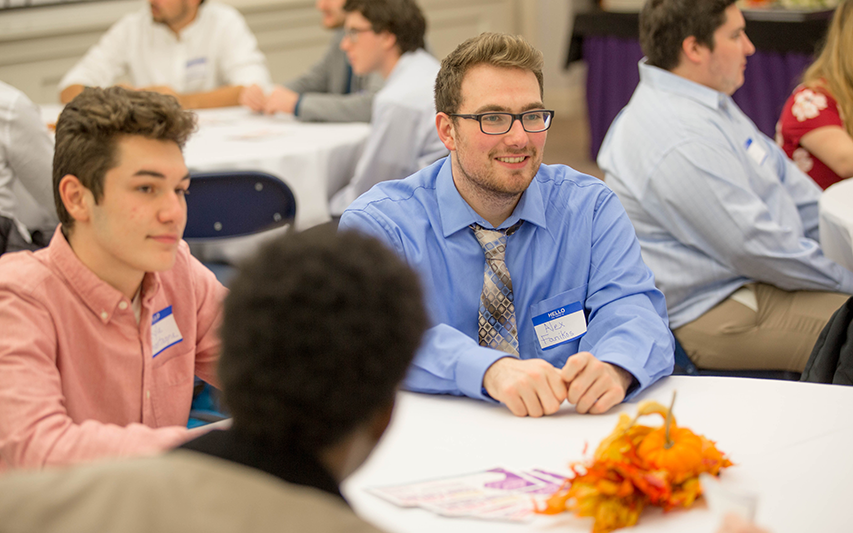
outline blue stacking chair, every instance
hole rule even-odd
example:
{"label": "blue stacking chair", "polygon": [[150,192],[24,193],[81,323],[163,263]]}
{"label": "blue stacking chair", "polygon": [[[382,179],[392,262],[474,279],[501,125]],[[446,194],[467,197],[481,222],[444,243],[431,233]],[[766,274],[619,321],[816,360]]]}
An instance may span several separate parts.
{"label": "blue stacking chair", "polygon": [[[223,172],[195,173],[191,175],[190,193],[187,197],[187,222],[183,238],[190,242],[202,242],[217,239],[250,235],[276,228],[293,222],[296,214],[296,201],[290,188],[281,180],[267,173],[251,171],[227,171]],[[225,418],[219,406],[219,392],[211,386],[196,378],[196,387],[188,427],[194,427]],[[212,263],[204,263],[217,277],[225,286],[236,271],[232,265]]]}
{"label": "blue stacking chair", "polygon": [[[255,234],[282,226],[292,222],[296,214],[296,203],[293,193],[283,181],[269,174],[255,171],[224,171],[226,172],[193,173],[189,194],[187,198],[188,219],[183,238],[191,243]],[[225,286],[235,271],[231,265],[216,263],[204,263],[214,273]]]}
{"label": "blue stacking chair", "polygon": [[289,187],[281,180],[270,174],[254,171],[228,171],[224,172],[196,173],[191,174],[190,193],[187,197],[188,220],[183,237],[188,240],[203,240],[250,235],[285,225],[292,222],[296,214],[296,201]]}

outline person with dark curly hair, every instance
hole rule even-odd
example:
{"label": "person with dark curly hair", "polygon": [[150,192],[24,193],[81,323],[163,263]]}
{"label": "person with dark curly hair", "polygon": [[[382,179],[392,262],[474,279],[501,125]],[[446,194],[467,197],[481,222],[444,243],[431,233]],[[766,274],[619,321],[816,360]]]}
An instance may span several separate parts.
{"label": "person with dark curly hair", "polygon": [[40,251],[5,254],[0,259],[0,431],[0,471],[13,467],[37,468],[90,461],[103,458],[151,454],[176,446],[192,436],[186,429],[195,375],[214,384],[219,342],[216,331],[225,290],[210,272],[191,256],[182,236],[187,216],[185,196],[191,180],[180,150],[195,127],[195,117],[170,96],[115,88],[88,88],[64,108],[57,124],[52,186],[60,225],[47,248]]}
{"label": "person with dark curly hair", "polygon": [[0,520],[4,531],[121,531],[127,533],[169,531],[273,531],[379,533],[353,513],[339,491],[339,484],[369,456],[390,421],[397,389],[424,334],[427,321],[418,276],[390,250],[373,238],[353,233],[336,234],[329,227],[319,227],[270,242],[242,267],[225,302],[219,372],[225,401],[234,418],[231,429],[211,432],[163,456],[87,466],[75,469],[8,476],[0,479]]}
{"label": "person with dark curly hair", "polygon": [[427,328],[420,283],[414,271],[376,239],[349,231],[338,234],[324,225],[270,244],[240,270],[225,304],[219,372],[224,401],[233,417],[232,430],[212,432],[185,444],[181,448],[216,456],[268,472],[289,482],[311,486],[341,498],[337,485],[365,460],[390,421],[397,389]]}

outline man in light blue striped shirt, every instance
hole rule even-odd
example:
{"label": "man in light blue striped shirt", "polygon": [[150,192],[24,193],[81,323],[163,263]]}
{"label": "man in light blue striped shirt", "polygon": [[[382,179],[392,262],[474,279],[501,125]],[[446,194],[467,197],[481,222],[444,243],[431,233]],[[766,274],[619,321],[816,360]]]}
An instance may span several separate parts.
{"label": "man in light blue striped shirt", "polygon": [[853,273],[823,256],[818,240],[818,200],[821,190],[804,174],[739,109],[730,96],[742,83],[747,59],[755,50],[745,33],[745,19],[732,0],[648,0],[640,16],[641,44],[646,57],[639,65],[641,81],[628,105],[612,123],[597,161],[635,226],[645,261],[655,274],[658,286],[666,296],[671,326],[680,342],[699,368],[802,370],[822,327],[853,290]]}

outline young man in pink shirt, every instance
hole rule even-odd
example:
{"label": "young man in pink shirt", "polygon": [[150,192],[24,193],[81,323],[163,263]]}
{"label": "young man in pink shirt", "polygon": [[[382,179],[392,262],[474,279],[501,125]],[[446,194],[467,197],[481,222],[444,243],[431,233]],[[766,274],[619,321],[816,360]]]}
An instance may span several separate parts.
{"label": "young man in pink shirt", "polygon": [[216,385],[215,365],[219,349],[218,326],[225,291],[213,275],[192,257],[181,238],[186,221],[185,195],[191,181],[180,150],[196,125],[193,114],[183,111],[174,97],[113,87],[108,89],[88,88],[64,108],[57,124],[53,178],[56,207],[61,225],[44,251],[6,254],[0,260],[0,469],[69,464],[110,457],[152,454],[179,444],[192,436],[186,428],[195,374]]}

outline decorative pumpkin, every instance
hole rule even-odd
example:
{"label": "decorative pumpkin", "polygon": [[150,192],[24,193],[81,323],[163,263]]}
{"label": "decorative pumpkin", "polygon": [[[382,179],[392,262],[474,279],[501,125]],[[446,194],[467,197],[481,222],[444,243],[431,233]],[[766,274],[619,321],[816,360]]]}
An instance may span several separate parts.
{"label": "decorative pumpkin", "polygon": [[637,450],[637,455],[644,460],[654,469],[664,470],[670,473],[673,483],[680,483],[690,477],[695,477],[703,470],[702,439],[687,428],[669,427],[657,429],[649,433],[642,441]]}
{"label": "decorative pumpkin", "polygon": [[[616,529],[635,525],[646,505],[661,506],[666,511],[678,506],[689,507],[702,492],[698,477],[703,471],[717,476],[721,469],[733,465],[716,447],[714,442],[685,428],[677,427],[672,411],[676,393],[669,409],[654,401],[641,402],[634,420],[622,413],[613,432],[601,442],[594,454],[593,461],[585,464],[577,463],[570,465],[575,477],[566,479],[560,489],[537,512],[545,514],[556,514],[568,511],[573,512],[578,516],[594,518],[593,533],[608,533]],[[664,425],[656,428],[636,424],[638,417],[657,413],[666,419]]]}

